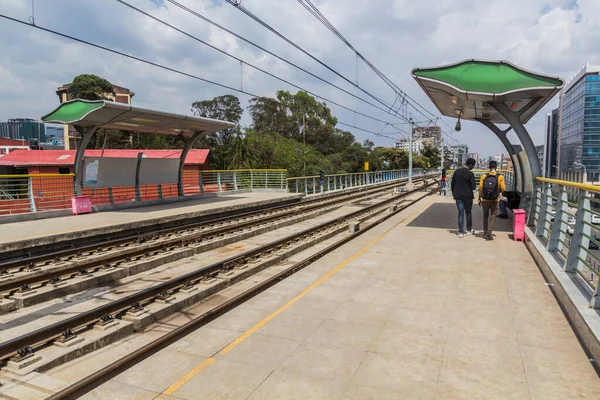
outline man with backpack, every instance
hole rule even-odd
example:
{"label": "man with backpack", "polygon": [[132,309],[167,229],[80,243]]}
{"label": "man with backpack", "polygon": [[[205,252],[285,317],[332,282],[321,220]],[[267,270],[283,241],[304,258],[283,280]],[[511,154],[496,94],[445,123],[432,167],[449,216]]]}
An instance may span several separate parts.
{"label": "man with backpack", "polygon": [[473,193],[476,189],[475,179],[474,175],[471,171],[477,162],[472,158],[466,160],[466,166],[459,169],[454,172],[451,179],[451,189],[453,197],[456,202],[458,213],[458,237],[463,238],[465,233],[464,228],[464,218],[466,214],[467,235],[473,235],[474,231],[472,228],[472,217]]}
{"label": "man with backpack", "polygon": [[495,229],[496,217],[496,212],[498,207],[498,203],[501,193],[506,191],[504,176],[497,173],[497,161],[489,161],[489,172],[481,176],[479,187],[479,199],[478,203],[480,207],[483,207],[483,221],[484,238],[487,240],[493,240],[493,230]]}

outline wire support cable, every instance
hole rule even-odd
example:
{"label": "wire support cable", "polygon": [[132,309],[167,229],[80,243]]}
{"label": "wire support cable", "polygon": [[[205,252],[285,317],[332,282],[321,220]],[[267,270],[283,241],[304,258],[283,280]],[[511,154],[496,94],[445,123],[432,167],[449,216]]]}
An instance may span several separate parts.
{"label": "wire support cable", "polygon": [[[245,90],[214,81],[164,65],[145,59],[86,40],[63,33],[38,25],[33,25],[28,22],[2,14],[0,14],[1,18],[36,29],[80,43],[99,49],[127,58],[171,72],[223,88],[232,91],[240,93],[257,98],[266,98]],[[352,127],[367,132],[372,132],[355,126],[338,121],[339,124]],[[379,122],[388,123],[382,120],[371,117],[369,117]],[[279,103],[277,99],[267,98],[273,101]],[[387,138],[395,141],[396,139],[387,136]]]}

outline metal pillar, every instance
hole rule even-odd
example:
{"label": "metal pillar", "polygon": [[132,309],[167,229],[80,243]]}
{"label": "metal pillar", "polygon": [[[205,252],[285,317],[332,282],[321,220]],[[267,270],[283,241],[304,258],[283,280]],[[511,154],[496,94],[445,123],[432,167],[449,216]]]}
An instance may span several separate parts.
{"label": "metal pillar", "polygon": [[[494,124],[488,120],[477,119],[477,121],[484,125],[494,133],[504,146],[506,150],[511,158],[515,175],[515,189],[522,192],[524,188],[523,184],[523,180],[525,175],[523,170],[523,166],[519,161],[513,146],[507,138],[507,133],[513,128],[509,127],[507,130],[502,130]],[[521,190],[518,189],[521,184]]]}
{"label": "metal pillar", "polygon": [[80,196],[82,194],[83,182],[84,156],[85,150],[87,146],[90,142],[94,134],[98,127],[97,126],[89,127],[74,126],[75,128],[82,137],[80,145],[77,149],[75,161],[74,165],[75,179],[74,191],[76,196]]}
{"label": "metal pillar", "polygon": [[[509,123],[515,132],[520,141],[527,156],[532,178],[535,182],[536,178],[541,176],[541,167],[537,156],[537,152],[534,144],[526,129],[519,119],[520,115],[529,108],[527,106],[518,112],[512,111],[505,103],[501,102],[502,103],[490,103],[490,105],[498,111]],[[533,100],[531,103],[535,103]]]}
{"label": "metal pillar", "polygon": [[184,196],[183,177],[184,163],[186,157],[193,143],[204,131],[199,131],[194,133],[191,137],[187,138],[182,135],[177,136],[184,142],[184,147],[181,154],[180,159],[178,174],[178,196]]}
{"label": "metal pillar", "polygon": [[413,144],[412,146],[413,140],[413,127],[414,123],[412,118],[410,118],[409,121],[409,151],[408,172],[408,184],[412,183],[412,160]]}

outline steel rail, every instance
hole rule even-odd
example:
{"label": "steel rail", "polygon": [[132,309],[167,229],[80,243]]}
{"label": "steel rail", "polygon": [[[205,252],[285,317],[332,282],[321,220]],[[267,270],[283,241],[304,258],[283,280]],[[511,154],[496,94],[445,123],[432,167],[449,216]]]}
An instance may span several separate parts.
{"label": "steel rail", "polygon": [[[301,207],[306,204],[324,202],[347,196],[349,193],[336,193],[325,198],[311,199],[291,204],[286,204],[275,207],[262,207],[256,210],[239,212],[231,214],[226,212],[221,213],[215,218],[202,218],[198,221],[189,222],[182,225],[161,227],[161,225],[169,225],[173,223],[167,224],[158,224],[158,230],[155,225],[142,230],[149,230],[147,233],[135,232],[117,238],[100,241],[93,241],[94,237],[106,238],[105,234],[93,236],[85,239],[94,243],[81,246],[72,247],[48,253],[48,252],[28,257],[14,257],[10,261],[0,262],[0,274],[10,273],[11,270],[21,270],[26,268],[31,265],[51,262],[56,259],[69,257],[84,252],[97,251],[101,248],[105,247],[122,245],[131,241],[138,241],[158,235],[164,235],[182,230],[187,230],[200,227],[200,226],[221,223],[240,218],[255,216],[268,212],[274,212],[288,208]],[[392,182],[390,181],[373,187],[373,193],[393,185],[405,182],[407,178],[401,178]],[[352,198],[364,195],[364,192],[358,191],[360,193],[351,194]],[[423,179],[430,175],[426,175],[418,178]]]}
{"label": "steel rail", "polygon": [[92,325],[108,315],[114,315],[129,309],[136,304],[142,303],[190,284],[194,284],[206,277],[248,262],[254,258],[270,254],[273,250],[299,241],[304,237],[312,236],[315,232],[340,224],[361,214],[366,214],[417,191],[436,184],[436,182],[425,185],[412,191],[406,192],[377,204],[372,205],[345,215],[263,245],[172,279],[77,315],[9,340],[0,344],[0,360],[4,360],[18,353],[19,350],[37,346],[48,342],[60,336],[69,329],[74,331],[82,327]]}
{"label": "steel rail", "polygon": [[[7,293],[11,294],[18,290],[25,292],[31,289],[31,285],[49,282],[57,278],[77,274],[82,271],[95,270],[105,267],[116,267],[115,263],[137,261],[146,256],[154,256],[169,247],[179,247],[191,241],[197,241],[216,236],[223,236],[232,231],[243,230],[258,224],[268,223],[275,220],[291,217],[318,209],[338,204],[340,199],[327,199],[328,201],[322,202],[304,207],[292,206],[290,210],[275,214],[269,210],[267,217],[229,224],[219,228],[193,233],[180,237],[173,238],[154,243],[147,247],[142,245],[148,240],[157,238],[155,233],[148,238],[142,237],[140,241],[131,243],[139,246],[130,248],[125,254],[121,253],[112,256],[100,258],[81,264],[68,265],[63,267],[40,272],[36,272],[23,276],[5,280],[0,283],[0,293]],[[206,225],[213,225],[219,222],[238,220],[243,217],[235,217],[233,218],[225,218]],[[361,193],[354,196],[342,198],[345,201],[362,197],[365,193]],[[371,193],[377,193],[390,189],[386,186]],[[21,263],[19,269],[25,268]],[[115,247],[123,243],[116,243]],[[258,215],[261,213],[255,213],[251,215]]]}
{"label": "steel rail", "polygon": [[80,397],[130,367],[142,361],[153,354],[190,333],[198,327],[207,323],[234,308],[286,278],[301,270],[312,263],[377,226],[391,217],[435,192],[431,191],[417,199],[405,203],[396,210],[385,215],[381,218],[365,226],[360,230],[341,239],[314,254],[307,257],[273,276],[204,313],[138,349],[122,357],[97,371],[51,395],[47,400],[62,400]]}

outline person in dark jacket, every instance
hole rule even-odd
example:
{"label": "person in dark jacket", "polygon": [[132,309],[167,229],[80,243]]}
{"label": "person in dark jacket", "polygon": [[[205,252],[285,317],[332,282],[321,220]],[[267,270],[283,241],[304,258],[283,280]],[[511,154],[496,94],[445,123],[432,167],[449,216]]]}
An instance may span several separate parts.
{"label": "person in dark jacket", "polygon": [[475,167],[476,161],[472,158],[468,158],[465,166],[455,171],[451,180],[451,189],[453,197],[456,202],[458,213],[458,237],[463,238],[465,233],[464,226],[464,219],[466,214],[466,223],[467,227],[466,234],[472,236],[475,232],[472,228],[472,209],[474,196],[474,192],[476,189],[475,177],[471,170]]}

